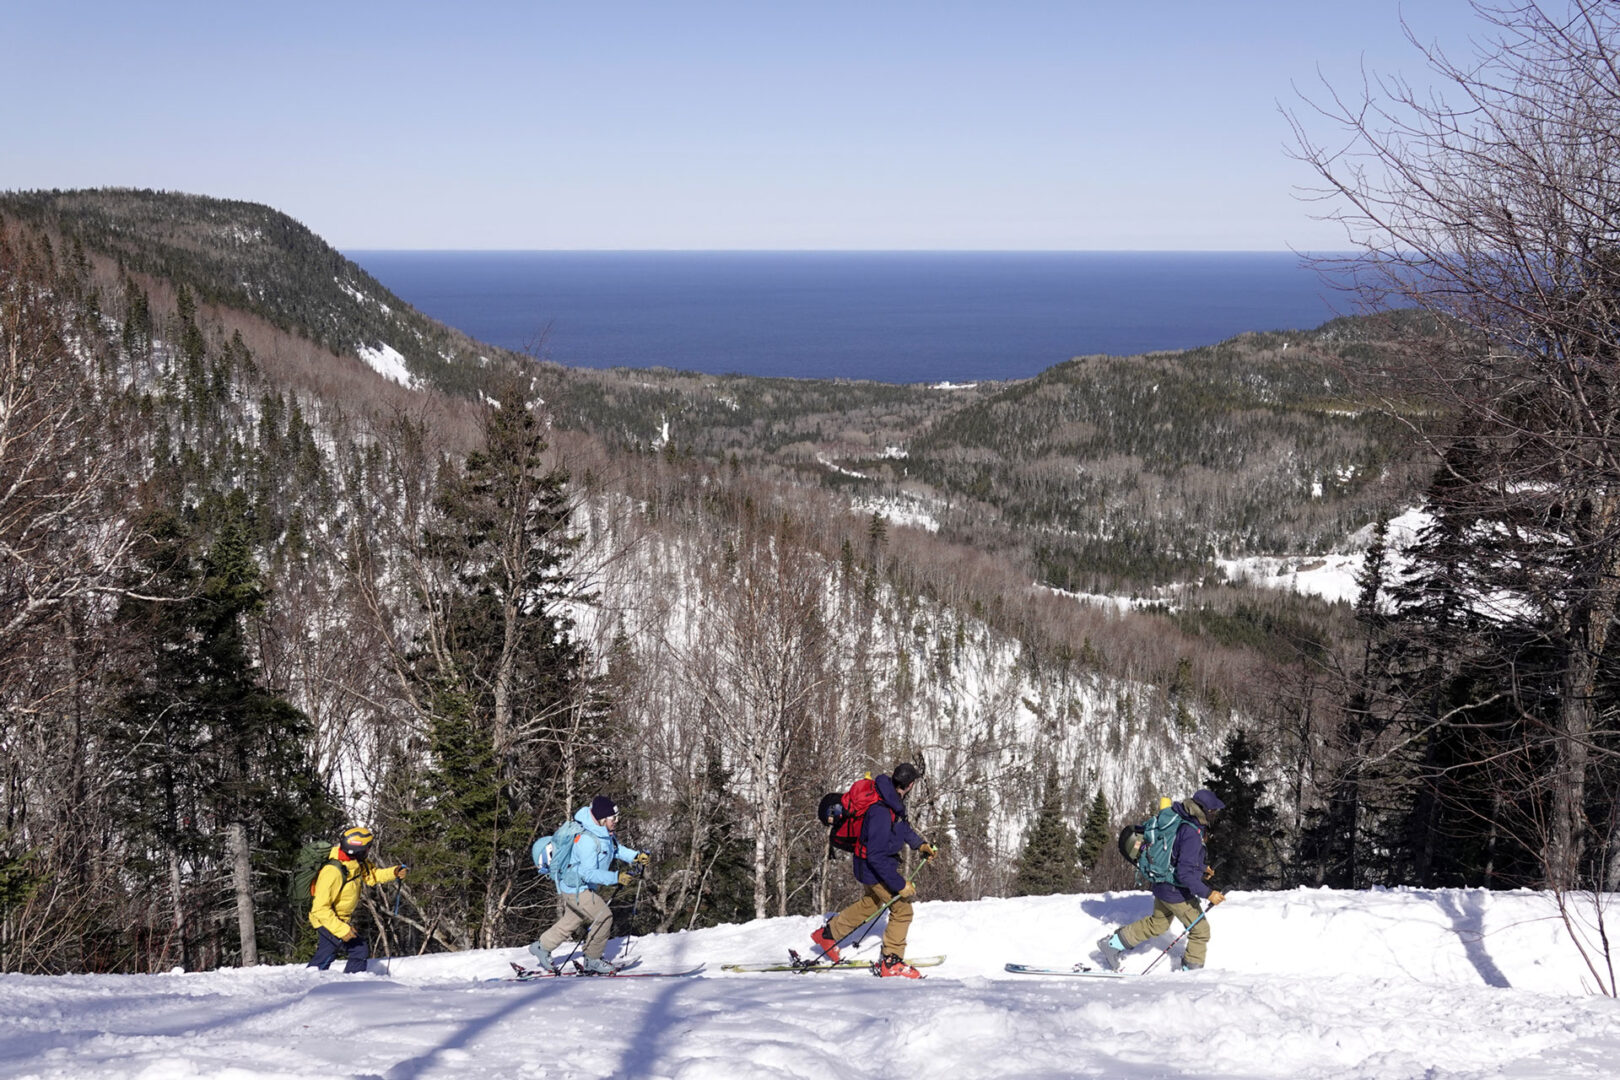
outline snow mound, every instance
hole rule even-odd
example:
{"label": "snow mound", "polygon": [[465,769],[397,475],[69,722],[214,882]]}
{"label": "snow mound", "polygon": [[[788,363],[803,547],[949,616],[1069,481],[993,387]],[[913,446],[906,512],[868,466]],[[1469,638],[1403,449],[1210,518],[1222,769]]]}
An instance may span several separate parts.
{"label": "snow mound", "polygon": [[[352,976],[288,967],[145,976],[0,976],[0,1078],[213,1077],[260,1080],[300,1077],[637,1077],[703,1080],[738,1077],[856,1077],[948,1074],[954,1080],[995,1077],[1232,1078],[1267,1080],[1526,1077],[1608,1078],[1620,1053],[1620,1009],[1596,987],[1550,897],[1532,892],[1301,890],[1234,894],[1213,913],[1208,969],[1174,974],[1164,961],[1144,978],[1118,980],[1048,978],[1006,974],[1006,961],[1064,965],[1084,960],[1101,934],[1148,911],[1150,900],[1140,893],[920,903],[910,936],[911,954],[945,953],[948,959],[921,981],[879,980],[857,971],[806,975],[724,973],[723,961],[781,959],[788,947],[803,947],[817,920],[801,916],[613,942],[609,955],[639,959],[643,970],[675,970],[706,962],[703,975],[686,979],[489,981],[525,955],[521,948],[374,961],[372,974]],[[1142,971],[1169,942],[1170,935],[1131,954],[1126,970]],[[857,951],[875,953],[881,927]]]}

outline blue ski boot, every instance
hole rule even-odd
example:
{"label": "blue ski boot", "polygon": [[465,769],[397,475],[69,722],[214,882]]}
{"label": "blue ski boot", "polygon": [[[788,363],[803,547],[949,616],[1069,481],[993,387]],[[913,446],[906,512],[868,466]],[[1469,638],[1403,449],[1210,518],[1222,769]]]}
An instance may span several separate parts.
{"label": "blue ski boot", "polygon": [[1098,941],[1098,952],[1102,965],[1110,971],[1120,971],[1121,961],[1127,949],[1123,943],[1117,930],[1115,933]]}
{"label": "blue ski boot", "polygon": [[541,971],[552,974],[557,973],[557,967],[555,962],[548,951],[537,941],[529,946],[528,950],[535,959],[535,966],[533,970]]}

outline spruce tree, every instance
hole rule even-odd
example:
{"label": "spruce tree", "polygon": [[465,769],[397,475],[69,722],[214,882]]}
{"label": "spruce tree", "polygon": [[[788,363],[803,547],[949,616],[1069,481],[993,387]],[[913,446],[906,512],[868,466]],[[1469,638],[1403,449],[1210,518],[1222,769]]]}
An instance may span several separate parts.
{"label": "spruce tree", "polygon": [[1038,816],[1026,833],[1025,843],[1018,860],[1012,895],[1019,896],[1045,895],[1075,891],[1079,886],[1080,843],[1073,829],[1063,817],[1063,796],[1055,763],[1049,768]]}
{"label": "spruce tree", "polygon": [[517,814],[510,787],[501,781],[487,723],[481,722],[472,699],[451,687],[442,687],[433,699],[428,734],[428,766],[416,778],[403,821],[404,833],[398,856],[413,866],[412,890],[415,903],[437,915],[447,934],[467,949],[478,945],[477,932],[494,891],[507,884],[498,875],[508,848],[519,842],[509,838]]}
{"label": "spruce tree", "polygon": [[1111,811],[1104,792],[1099,788],[1092,803],[1082,830],[1080,842],[1080,863],[1087,870],[1095,869],[1103,855],[1109,848],[1113,841]]}
{"label": "spruce tree", "polygon": [[246,621],[260,612],[267,597],[247,538],[246,499],[239,490],[224,498],[216,537],[203,558],[195,554],[201,541],[192,525],[165,513],[150,519],[142,570],[157,586],[150,594],[161,599],[130,598],[121,605],[118,618],[128,643],[130,661],[121,703],[108,720],[104,735],[118,751],[110,778],[120,802],[119,819],[133,854],[127,865],[150,885],[167,894],[183,963],[190,964],[196,917],[222,901],[226,828],[241,824],[255,853],[257,873],[285,870],[303,836],[331,817],[326,795],[312,768],[311,726],[305,716],[261,680],[248,646]]}
{"label": "spruce tree", "polygon": [[[466,942],[488,947],[503,938],[513,907],[527,905],[542,891],[526,855],[535,820],[560,822],[594,793],[614,791],[618,773],[602,685],[586,677],[584,652],[574,635],[569,605],[587,600],[573,581],[568,559],[580,540],[570,530],[571,509],[566,474],[546,461],[545,418],[528,404],[523,385],[504,387],[485,414],[484,443],[459,466],[447,465],[437,495],[436,524],[424,542],[438,592],[421,597],[434,618],[421,648],[410,657],[410,671],[430,734],[429,760],[406,821],[412,855],[424,865],[460,866],[454,889],[420,889],[434,916]],[[477,834],[476,842],[457,850],[453,837]]]}
{"label": "spruce tree", "polygon": [[697,879],[696,893],[687,911],[669,913],[674,926],[696,928],[744,922],[752,918],[752,839],[747,833],[743,817],[732,796],[732,774],[723,764],[717,746],[711,742],[708,747],[702,785],[694,803],[683,800],[676,808],[675,820],[682,834],[690,832],[694,822],[699,823],[699,837],[692,857]]}
{"label": "spruce tree", "polygon": [[1222,756],[1209,766],[1203,783],[1223,800],[1226,807],[1215,826],[1208,831],[1209,865],[1216,867],[1218,887],[1224,889],[1262,889],[1276,887],[1280,876],[1278,845],[1282,833],[1277,810],[1266,803],[1266,784],[1261,777],[1254,749],[1242,728],[1229,733],[1223,745]]}

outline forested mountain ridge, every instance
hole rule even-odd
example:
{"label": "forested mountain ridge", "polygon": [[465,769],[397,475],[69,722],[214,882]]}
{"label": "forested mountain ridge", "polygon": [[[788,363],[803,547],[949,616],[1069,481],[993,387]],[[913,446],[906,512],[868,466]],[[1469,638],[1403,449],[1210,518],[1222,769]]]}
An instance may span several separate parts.
{"label": "forested mountain ridge", "polygon": [[1132,357],[1091,356],[1068,361],[933,421],[909,446],[905,474],[937,492],[993,506],[1007,526],[1032,534],[1038,578],[1060,587],[1098,593],[1197,578],[1208,573],[1213,557],[1329,551],[1380,512],[1409,498],[1431,465],[1412,452],[1395,422],[1356,399],[1342,374],[1345,319],[1312,331],[1248,333],[1210,347]]}
{"label": "forested mountain ridge", "polygon": [[395,349],[412,375],[449,392],[471,395],[482,382],[479,373],[498,353],[418,313],[369,274],[288,215],[259,204],[178,193],[131,189],[0,193],[0,215],[58,234],[70,249],[89,250],[115,260],[120,269],[188,288],[200,302],[256,314],[281,330],[295,333],[336,354],[356,355],[360,350]]}
{"label": "forested mountain ridge", "polygon": [[56,230],[66,242],[115,258],[120,267],[188,286],[200,301],[248,311],[340,355],[392,349],[413,376],[456,395],[473,395],[499,371],[534,371],[553,422],[627,448],[655,448],[766,469],[772,474],[839,489],[872,506],[903,499],[937,522],[947,538],[1003,553],[1047,584],[1085,592],[1127,591],[1206,577],[1216,556],[1323,551],[1409,495],[1424,468],[1388,420],[1352,399],[1339,370],[1345,352],[1373,353],[1382,346],[1363,320],[1338,320],[1314,331],[1244,335],[1204,348],[1134,357],[1084,357],[1061,363],[1029,380],[956,387],[702,375],[660,369],[600,371],[543,363],[478,343],[422,315],[286,214],[255,204],[164,192],[106,190],[0,194],[0,213]]}
{"label": "forested mountain ridge", "polygon": [[702,375],[664,370],[593,372],[543,366],[542,383],[559,423],[582,428],[616,443],[733,462],[845,493],[864,506],[907,505],[937,526],[942,537],[1002,554],[1047,584],[1082,592],[1127,592],[1210,577],[1217,557],[1325,552],[1388,509],[1411,501],[1431,465],[1395,422],[1351,391],[1343,371],[1389,352],[1412,329],[1398,320],[1337,319],[1315,330],[1244,334],[1210,347],[1140,356],[1075,358],[1026,380],[947,387]]}

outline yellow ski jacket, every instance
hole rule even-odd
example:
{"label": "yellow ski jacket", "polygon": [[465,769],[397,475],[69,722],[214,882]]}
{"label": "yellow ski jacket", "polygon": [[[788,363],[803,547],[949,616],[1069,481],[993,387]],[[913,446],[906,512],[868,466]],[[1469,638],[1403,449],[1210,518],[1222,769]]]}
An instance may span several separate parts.
{"label": "yellow ski jacket", "polygon": [[339,848],[334,845],[328,856],[329,862],[321,868],[315,882],[309,921],[312,927],[325,929],[340,938],[347,939],[355,932],[349,921],[360,899],[362,885],[380,885],[396,880],[396,867],[379,868],[369,862],[340,858]]}

